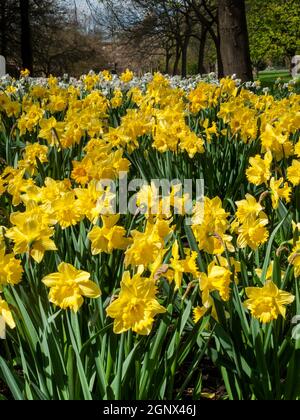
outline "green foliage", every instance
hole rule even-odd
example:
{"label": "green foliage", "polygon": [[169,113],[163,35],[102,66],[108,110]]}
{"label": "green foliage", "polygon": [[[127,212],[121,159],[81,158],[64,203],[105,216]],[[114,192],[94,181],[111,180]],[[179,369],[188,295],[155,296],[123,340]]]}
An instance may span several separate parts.
{"label": "green foliage", "polygon": [[281,60],[285,58],[291,59],[300,49],[300,8],[298,0],[247,0],[248,12],[247,14],[250,43],[251,55],[254,65],[259,66],[266,63],[268,61]]}

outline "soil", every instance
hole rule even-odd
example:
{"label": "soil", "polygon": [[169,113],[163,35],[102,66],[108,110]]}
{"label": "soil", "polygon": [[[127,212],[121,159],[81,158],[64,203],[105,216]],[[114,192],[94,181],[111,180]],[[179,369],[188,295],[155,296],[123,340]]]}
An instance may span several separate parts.
{"label": "soil", "polygon": [[7,399],[11,399],[11,394],[8,388],[7,387],[1,379],[0,380],[0,396],[2,396],[6,398]]}
{"label": "soil", "polygon": [[[219,369],[214,366],[210,359],[205,357],[200,364],[199,368],[202,372],[202,382],[201,399],[216,400],[223,400],[227,398],[227,393],[222,378],[221,378]],[[193,398],[194,388],[191,387],[185,390],[184,397],[187,401]],[[180,375],[181,378],[185,376],[190,368],[189,363],[186,363]],[[177,385],[181,382],[179,377]]]}

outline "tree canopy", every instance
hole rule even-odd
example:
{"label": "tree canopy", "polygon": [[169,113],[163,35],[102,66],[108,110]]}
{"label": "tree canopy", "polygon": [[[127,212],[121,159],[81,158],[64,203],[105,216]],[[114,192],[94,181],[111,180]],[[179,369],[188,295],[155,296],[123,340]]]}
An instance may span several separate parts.
{"label": "tree canopy", "polygon": [[247,13],[250,41],[251,57],[254,64],[260,66],[264,66],[268,60],[271,62],[279,62],[286,58],[290,60],[297,52],[300,52],[300,4],[299,0],[248,0],[247,5]]}

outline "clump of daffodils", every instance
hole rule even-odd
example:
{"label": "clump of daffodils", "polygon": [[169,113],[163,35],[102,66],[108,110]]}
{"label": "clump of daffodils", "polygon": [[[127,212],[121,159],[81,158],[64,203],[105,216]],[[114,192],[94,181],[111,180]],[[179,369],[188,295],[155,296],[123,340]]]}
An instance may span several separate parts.
{"label": "clump of daffodils", "polygon": [[[241,86],[234,77],[217,81],[215,75],[185,79],[173,78],[157,73],[139,78],[128,68],[119,77],[106,71],[84,75],[79,79],[52,77],[32,80],[28,71],[23,71],[18,81],[7,77],[0,81],[0,130],[9,140],[1,166],[0,180],[1,220],[5,227],[0,229],[0,336],[4,336],[6,326],[14,329],[16,316],[4,291],[28,280],[28,269],[41,274],[39,279],[48,290],[49,302],[63,310],[80,311],[87,299],[99,299],[103,292],[107,316],[114,320],[114,333],[120,334],[129,330],[142,335],[150,334],[157,319],[165,313],[169,296],[177,303],[189,299],[191,291],[195,288],[193,318],[196,323],[205,315],[218,319],[215,303],[216,295],[227,313],[234,296],[234,286],[244,301],[244,312],[265,324],[284,316],[294,299],[293,290],[280,290],[272,280],[273,262],[262,287],[257,287],[255,280],[273,231],[280,222],[283,214],[293,213],[298,206],[300,178],[299,97],[294,91],[288,98],[278,100],[266,91],[260,96],[256,85]],[[202,206],[193,202],[192,227],[186,230],[186,204],[191,197],[174,184],[168,195],[162,195],[153,181],[142,186],[137,193],[137,209],[134,215],[118,214],[118,189],[102,184],[103,180],[114,182],[119,187],[118,182],[127,177],[130,181],[139,174],[148,179],[148,171],[163,175],[180,174],[191,167],[190,177],[194,179],[202,172],[207,184]],[[214,154],[223,149],[221,165],[227,162],[227,151],[236,144],[242,152],[232,163],[240,168],[241,189],[233,199],[215,185],[210,189],[213,178],[208,169]],[[293,238],[285,238],[284,244],[287,248],[285,264],[290,263],[296,278],[300,277],[300,253],[299,226],[293,226]],[[112,283],[100,288],[92,279],[98,279],[116,262]],[[57,272],[48,274],[49,260],[58,262]],[[67,255],[61,255],[62,244],[69,249]],[[285,232],[290,222],[292,218],[285,218]],[[256,270],[246,264],[255,260]],[[229,184],[237,181],[232,177],[225,181]],[[249,284],[242,283],[245,275]],[[248,157],[244,163],[243,153]]]}

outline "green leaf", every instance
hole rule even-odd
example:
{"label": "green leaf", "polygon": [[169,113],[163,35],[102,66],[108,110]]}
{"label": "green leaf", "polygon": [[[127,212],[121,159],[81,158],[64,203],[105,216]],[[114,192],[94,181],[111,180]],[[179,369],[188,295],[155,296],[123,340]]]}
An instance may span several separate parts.
{"label": "green leaf", "polygon": [[15,400],[22,400],[24,399],[22,390],[20,388],[18,384],[18,382],[15,375],[10,369],[8,365],[2,357],[0,355],[0,370],[6,383],[10,390]]}

